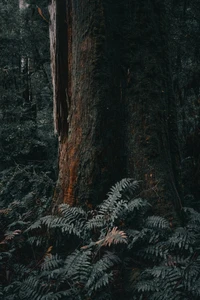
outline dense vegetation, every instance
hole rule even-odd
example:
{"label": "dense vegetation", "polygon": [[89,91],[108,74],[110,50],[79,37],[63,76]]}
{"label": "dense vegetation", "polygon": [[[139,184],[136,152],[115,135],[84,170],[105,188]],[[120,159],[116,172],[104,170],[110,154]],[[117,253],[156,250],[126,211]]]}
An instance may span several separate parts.
{"label": "dense vegetation", "polygon": [[[104,299],[167,300],[200,299],[200,218],[199,207],[200,185],[199,84],[200,73],[199,62],[200,29],[198,22],[200,15],[200,5],[197,0],[190,4],[186,1],[167,1],[170,53],[172,64],[171,69],[177,112],[177,124],[179,137],[181,168],[176,170],[179,189],[183,203],[182,210],[178,212],[178,218],[162,214],[156,216],[154,206],[144,196],[149,194],[141,186],[140,178],[125,178],[111,187],[106,199],[96,207],[85,203],[81,207],[55,203],[57,171],[57,143],[53,131],[52,108],[52,95],[48,30],[48,1],[43,0],[36,6],[34,1],[27,1],[30,6],[19,9],[19,0],[4,0],[0,5],[0,47],[1,51],[0,74],[0,177],[1,181],[0,202],[0,298],[7,300],[30,299],[36,300],[61,299],[97,300]],[[156,185],[153,191],[156,194]]]}
{"label": "dense vegetation", "polygon": [[[139,182],[129,179],[123,179],[111,188],[107,198],[94,210],[85,210],[79,207],[71,207],[66,204],[61,204],[53,215],[45,215],[34,222],[30,222],[29,214],[25,212],[27,203],[12,203],[8,208],[1,211],[4,220],[9,226],[1,245],[1,276],[4,280],[1,289],[1,296],[5,299],[43,299],[171,299],[192,299],[200,299],[200,259],[199,246],[200,214],[191,208],[184,208],[182,214],[183,225],[175,228],[172,223],[162,217],[152,215],[150,211],[150,204],[140,197]],[[42,207],[46,209],[46,202]],[[18,221],[14,221],[18,215]]]}

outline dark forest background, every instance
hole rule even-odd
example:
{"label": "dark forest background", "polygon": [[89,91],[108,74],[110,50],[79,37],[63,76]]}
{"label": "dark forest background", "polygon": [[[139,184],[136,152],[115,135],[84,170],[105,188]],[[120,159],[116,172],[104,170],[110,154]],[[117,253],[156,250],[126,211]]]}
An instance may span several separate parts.
{"label": "dark forest background", "polygon": [[[164,202],[154,207],[155,202],[160,200],[154,196],[153,202],[148,197],[148,186],[144,185],[145,175],[143,171],[137,171],[134,179],[115,176],[120,181],[111,187],[110,192],[106,195],[103,187],[104,181],[98,183],[100,192],[94,191],[96,202],[84,203],[80,206],[56,203],[59,186],[57,180],[59,171],[58,160],[59,141],[54,133],[53,114],[53,100],[50,52],[49,30],[50,18],[48,9],[49,1],[26,1],[27,5],[17,0],[2,0],[0,4],[0,192],[0,298],[5,300],[24,299],[78,299],[82,300],[119,299],[153,300],[166,299],[200,299],[200,214],[200,45],[200,4],[198,0],[190,1],[150,1],[165,12],[167,45],[165,51],[170,59],[160,65],[155,61],[155,71],[170,75],[173,84],[171,93],[173,100],[171,106],[173,116],[170,139],[176,134],[176,144],[170,146],[171,151],[176,151],[174,166],[175,182],[181,205],[171,201],[175,209],[175,215],[171,214],[171,206]],[[137,53],[138,46],[142,48],[146,42],[144,32],[136,27],[134,40],[128,39],[126,47]],[[115,39],[110,47],[117,47],[118,21],[111,19]],[[145,152],[154,157],[156,150],[151,148],[151,142],[146,141]],[[161,45],[152,42],[153,50],[159,58]],[[120,128],[120,134],[128,138],[131,133]],[[151,98],[147,109],[154,110],[155,102]],[[135,153],[140,153],[140,143],[134,143]],[[135,74],[142,80],[141,73],[136,70]],[[155,180],[148,173],[148,182]],[[136,21],[139,10],[135,4]],[[109,6],[116,5],[109,1],[104,3]],[[155,195],[156,191],[156,182],[152,189]],[[155,85],[154,78],[150,77],[150,82]],[[136,119],[134,125],[140,127]],[[145,57],[145,51],[139,54]],[[130,151],[125,145],[124,151]],[[108,176],[105,171],[105,183]]]}

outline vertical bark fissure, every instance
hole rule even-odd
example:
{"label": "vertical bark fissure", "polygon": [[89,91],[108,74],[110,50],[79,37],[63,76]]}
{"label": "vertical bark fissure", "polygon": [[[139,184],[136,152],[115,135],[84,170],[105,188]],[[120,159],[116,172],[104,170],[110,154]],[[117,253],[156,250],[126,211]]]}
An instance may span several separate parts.
{"label": "vertical bark fissure", "polygon": [[68,43],[67,28],[67,24],[66,20],[67,14],[66,1],[56,1],[56,34],[57,38],[56,49],[56,74],[57,72],[56,80],[57,78],[56,87],[56,98],[57,98],[56,102],[57,130],[61,140],[67,136],[68,128],[67,118],[69,109],[66,97],[66,94],[68,82]]}

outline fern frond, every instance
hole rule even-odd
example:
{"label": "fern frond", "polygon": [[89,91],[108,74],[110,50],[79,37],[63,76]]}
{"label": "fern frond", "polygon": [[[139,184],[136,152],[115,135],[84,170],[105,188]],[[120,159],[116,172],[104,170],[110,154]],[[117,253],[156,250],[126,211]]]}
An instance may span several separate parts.
{"label": "fern frond", "polygon": [[52,270],[56,268],[59,268],[63,263],[63,259],[59,258],[57,254],[56,255],[46,256],[44,260],[44,261],[41,266],[41,270],[46,271]]}
{"label": "fern frond", "polygon": [[13,231],[9,231],[5,233],[5,237],[3,241],[2,240],[0,244],[2,244],[6,243],[11,240],[13,239],[17,236],[18,236],[22,233],[21,230],[17,230],[19,229]]}
{"label": "fern frond", "polygon": [[113,197],[113,195],[121,195],[122,192],[124,192],[124,193],[128,191],[135,192],[135,191],[139,186],[139,181],[136,181],[131,178],[125,178],[115,184],[110,190],[107,195]]}
{"label": "fern frond", "polygon": [[189,291],[189,292],[193,291],[194,293],[194,290],[195,292],[197,285],[200,292],[200,260],[199,259],[190,262],[185,268],[183,272],[183,277],[184,277],[183,281],[185,289]]}
{"label": "fern frond", "polygon": [[35,276],[30,276],[22,282],[21,285],[19,292],[19,298],[24,300],[30,298],[33,300],[41,300],[45,293],[46,294],[48,292],[49,288],[48,284],[44,283],[43,283]]}
{"label": "fern frond", "polygon": [[149,208],[150,204],[145,200],[140,198],[135,198],[137,199],[132,200],[128,203],[127,208],[128,212],[132,212],[136,210],[144,209]]}
{"label": "fern frond", "polygon": [[73,223],[76,218],[80,218],[81,217],[85,219],[87,218],[87,213],[80,207],[71,207],[70,205],[66,204],[62,204],[60,205],[59,206],[59,212],[61,212],[62,216],[66,218],[70,223],[70,219]]}
{"label": "fern frond", "polygon": [[141,293],[148,292],[154,292],[159,290],[158,286],[159,286],[158,280],[156,281],[155,279],[154,281],[150,280],[142,280],[140,283],[140,281],[134,286],[134,290],[135,290],[140,293],[143,292]]}
{"label": "fern frond", "polygon": [[119,258],[117,256],[110,252],[107,252],[104,256],[93,265],[91,269],[91,274],[90,272],[89,277],[85,286],[85,289],[88,290],[88,293],[90,296],[95,289],[94,287],[96,282],[100,280],[111,267],[115,264],[120,262]]}
{"label": "fern frond", "polygon": [[[71,290],[56,292],[50,292],[42,297],[41,300],[52,300],[69,299],[75,299],[73,300],[77,299],[78,296],[74,289],[69,289]],[[66,298],[63,298],[64,297]]]}
{"label": "fern frond", "polygon": [[92,291],[96,291],[101,288],[104,287],[106,287],[112,279],[112,273],[107,274],[106,272],[104,275],[97,280],[93,286],[93,287]]}
{"label": "fern frond", "polygon": [[143,274],[148,275],[150,275],[154,277],[155,278],[165,279],[168,278],[170,280],[173,278],[171,277],[173,273],[173,277],[174,279],[174,274],[176,275],[175,277],[179,279],[180,279],[181,275],[182,275],[179,269],[175,268],[176,267],[160,266],[156,266],[151,269],[149,269],[145,270]]}
{"label": "fern frond", "polygon": [[13,271],[18,278],[24,277],[28,274],[30,273],[30,268],[27,267],[27,266],[20,264],[14,264],[13,267]]}
{"label": "fern frond", "polygon": [[44,236],[32,236],[28,238],[27,241],[28,244],[33,245],[38,247],[43,245],[46,244],[47,240],[47,237],[46,236],[42,237]]}
{"label": "fern frond", "polygon": [[166,259],[167,258],[168,250],[169,252],[168,248],[166,248],[165,244],[163,244],[162,242],[154,245],[150,245],[145,248],[139,252],[141,256],[142,256],[146,259],[154,261],[160,260],[162,258]]}
{"label": "fern frond", "polygon": [[180,249],[189,251],[191,254],[193,251],[193,249],[196,241],[196,237],[194,233],[193,232],[188,230],[185,228],[180,227],[179,229],[178,227],[172,236],[169,240],[169,244],[172,249]]}
{"label": "fern frond", "polygon": [[96,228],[100,228],[99,229],[104,227],[105,226],[107,222],[106,221],[106,217],[105,219],[104,215],[96,215],[96,216],[86,222],[86,228],[90,230],[92,230]]}
{"label": "fern frond", "polygon": [[108,195],[108,199],[103,201],[103,202],[99,207],[99,214],[102,215],[108,215],[110,211],[111,213],[116,207],[116,203],[120,200],[122,201],[121,204],[126,205],[128,199],[122,200],[122,196],[123,196],[129,192],[132,196],[132,194],[138,186],[139,185],[138,181],[134,181],[133,179],[129,178],[125,178],[115,184],[111,189],[107,195]]}
{"label": "fern frond", "polygon": [[70,278],[71,280],[75,281],[75,280],[81,283],[87,282],[86,281],[87,279],[91,269],[91,261],[90,263],[91,258],[91,254],[92,254],[91,250],[81,251],[77,250],[72,253],[72,254],[68,256],[64,263],[64,274],[66,278]]}
{"label": "fern frond", "polygon": [[136,230],[128,230],[127,233],[130,238],[129,237],[128,249],[132,249],[134,247],[138,247],[138,245],[143,245],[147,242],[150,237],[151,239],[151,233],[149,229],[148,229],[145,228],[140,231]]}
{"label": "fern frond", "polygon": [[144,226],[148,228],[157,229],[170,229],[169,222],[165,219],[163,217],[155,216],[151,216],[146,219],[145,224]]}
{"label": "fern frond", "polygon": [[105,238],[102,239],[96,242],[97,245],[104,246],[111,246],[111,244],[116,244],[123,243],[127,244],[127,236],[125,232],[123,231],[118,230],[117,226],[116,228],[115,226],[113,229],[109,231],[105,237]]}
{"label": "fern frond", "polygon": [[175,290],[168,288],[170,289],[165,289],[164,291],[166,292],[163,292],[163,290],[158,292],[153,293],[153,295],[148,299],[153,300],[170,300],[168,299],[173,300],[189,300],[189,298],[185,297],[184,298],[184,293],[181,291]]}
{"label": "fern frond", "polygon": [[[110,215],[110,226],[113,226],[116,220],[122,219],[120,218],[124,215],[124,211],[126,211],[128,207],[127,208],[127,203],[123,200],[121,200],[117,202],[113,208]],[[109,219],[106,221],[109,222]]]}
{"label": "fern frond", "polygon": [[186,214],[189,219],[189,222],[192,224],[197,224],[199,227],[200,223],[200,213],[196,211],[193,208],[185,207],[184,206],[183,210]]}
{"label": "fern frond", "polygon": [[36,229],[41,229],[42,225],[41,219],[39,219],[36,221],[27,228],[24,232],[28,232]]}

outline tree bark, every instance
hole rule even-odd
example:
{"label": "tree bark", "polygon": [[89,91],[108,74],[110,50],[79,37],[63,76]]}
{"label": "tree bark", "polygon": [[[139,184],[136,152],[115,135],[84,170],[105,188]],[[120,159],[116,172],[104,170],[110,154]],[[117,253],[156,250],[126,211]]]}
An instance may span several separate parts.
{"label": "tree bark", "polygon": [[102,201],[108,188],[117,181],[125,177],[131,177],[144,180],[144,189],[149,191],[145,193],[157,208],[161,207],[160,203],[167,200],[171,209],[173,200],[176,208],[180,209],[181,205],[174,176],[178,165],[178,156],[176,118],[170,68],[169,49],[167,42],[167,34],[165,9],[162,1],[150,0],[131,1],[113,0],[108,1],[98,0],[76,0],[58,1],[52,0],[50,7],[51,23],[50,27],[52,64],[52,74],[54,86],[54,112],[55,128],[60,140],[59,153],[59,179],[60,189],[57,195],[57,201],[68,203],[72,205],[78,204],[91,206]]}
{"label": "tree bark", "polygon": [[124,42],[128,47],[123,51],[129,54],[126,65],[127,67],[127,85],[125,98],[126,116],[126,141],[125,141],[127,157],[126,169],[129,176],[133,176],[144,180],[145,184],[146,196],[150,198],[157,213],[164,214],[172,209],[172,203],[176,209],[180,209],[182,206],[178,190],[179,175],[178,172],[180,160],[179,158],[178,133],[176,115],[176,105],[172,85],[172,80],[170,56],[170,52],[167,33],[168,29],[167,18],[164,2],[155,0],[149,1],[142,0],[133,4],[127,5],[127,14],[129,14],[130,31],[127,31]]}

